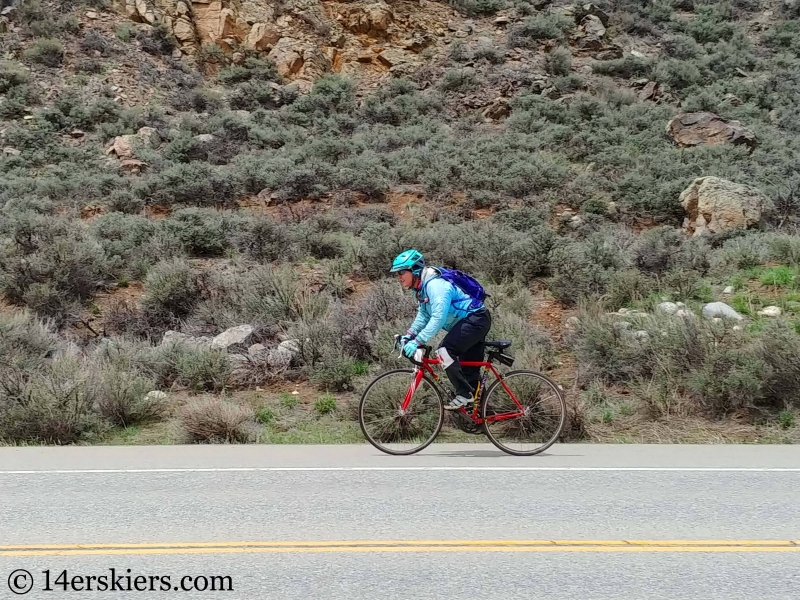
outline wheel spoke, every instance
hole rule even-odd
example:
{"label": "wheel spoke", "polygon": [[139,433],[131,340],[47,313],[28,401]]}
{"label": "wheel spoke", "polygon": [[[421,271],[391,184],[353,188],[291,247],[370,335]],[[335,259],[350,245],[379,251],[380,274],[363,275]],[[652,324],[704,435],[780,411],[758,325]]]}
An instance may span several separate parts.
{"label": "wheel spoke", "polygon": [[488,392],[484,408],[484,417],[519,412],[520,405],[524,413],[520,416],[506,419],[486,421],[485,425],[488,438],[497,446],[507,452],[514,454],[531,455],[542,451],[551,445],[557,438],[564,424],[566,408],[563,398],[558,388],[547,378],[537,373],[529,371],[517,371],[504,375],[505,387],[498,382]]}
{"label": "wheel spoke", "polygon": [[380,450],[392,454],[411,454],[420,450],[432,442],[441,428],[444,416],[442,403],[437,390],[430,381],[423,379],[415,391],[410,403],[405,411],[400,410],[414,376],[413,370],[400,370],[387,373],[374,380],[363,394],[359,411],[359,417],[362,430],[367,440]]}

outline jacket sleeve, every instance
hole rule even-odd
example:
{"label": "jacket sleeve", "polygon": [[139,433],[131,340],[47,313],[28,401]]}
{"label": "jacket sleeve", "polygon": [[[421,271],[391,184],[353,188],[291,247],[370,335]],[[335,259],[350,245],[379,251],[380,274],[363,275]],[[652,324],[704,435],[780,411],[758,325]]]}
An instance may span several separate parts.
{"label": "jacket sleeve", "polygon": [[453,289],[451,285],[443,280],[436,280],[428,284],[428,295],[430,307],[430,317],[426,325],[418,334],[416,339],[422,344],[427,344],[428,341],[438,334],[445,324],[450,310]]}
{"label": "jacket sleeve", "polygon": [[423,311],[421,305],[418,309],[416,316],[409,329],[415,336],[425,327],[428,322],[428,318]]}

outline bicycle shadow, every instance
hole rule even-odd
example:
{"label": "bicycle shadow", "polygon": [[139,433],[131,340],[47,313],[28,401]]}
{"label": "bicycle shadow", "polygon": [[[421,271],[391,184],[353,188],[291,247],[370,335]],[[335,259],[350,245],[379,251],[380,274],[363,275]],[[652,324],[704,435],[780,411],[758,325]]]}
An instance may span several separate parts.
{"label": "bicycle shadow", "polygon": [[[460,451],[438,452],[437,451],[436,456],[447,457],[480,458],[506,457],[508,459],[509,455],[499,450],[458,450]],[[560,457],[583,457],[583,454],[558,454],[558,455],[547,452],[543,452],[530,458]]]}

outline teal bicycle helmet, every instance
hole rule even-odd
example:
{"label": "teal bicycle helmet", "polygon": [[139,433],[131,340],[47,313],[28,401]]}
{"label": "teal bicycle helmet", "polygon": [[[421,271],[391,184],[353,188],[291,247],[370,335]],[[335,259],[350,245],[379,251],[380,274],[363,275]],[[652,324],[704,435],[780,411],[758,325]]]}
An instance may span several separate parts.
{"label": "teal bicycle helmet", "polygon": [[409,270],[415,275],[419,275],[419,274],[425,266],[423,255],[416,250],[410,249],[399,254],[393,261],[390,273],[395,273],[400,271]]}

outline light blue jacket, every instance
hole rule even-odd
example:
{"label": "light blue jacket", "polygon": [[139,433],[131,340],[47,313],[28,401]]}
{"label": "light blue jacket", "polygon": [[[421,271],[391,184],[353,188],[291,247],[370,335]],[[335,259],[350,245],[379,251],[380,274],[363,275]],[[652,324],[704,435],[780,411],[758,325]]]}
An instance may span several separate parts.
{"label": "light blue jacket", "polygon": [[409,330],[416,335],[416,340],[421,344],[426,344],[442,330],[450,331],[454,325],[468,315],[484,308],[468,309],[472,299],[460,289],[449,282],[439,277],[435,270],[429,267],[423,270],[421,279],[422,283],[420,289],[416,294],[419,304],[418,312]]}

